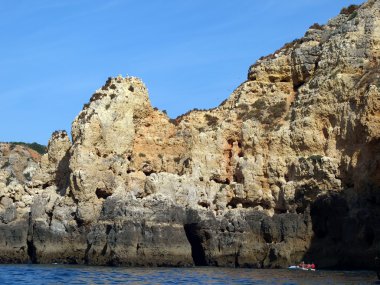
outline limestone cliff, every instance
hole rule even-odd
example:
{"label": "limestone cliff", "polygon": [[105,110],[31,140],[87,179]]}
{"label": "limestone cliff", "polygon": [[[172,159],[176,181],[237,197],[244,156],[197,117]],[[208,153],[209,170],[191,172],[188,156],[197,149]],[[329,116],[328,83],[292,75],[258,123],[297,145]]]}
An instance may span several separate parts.
{"label": "limestone cliff", "polygon": [[[150,104],[147,89],[140,79],[129,77],[111,78],[93,95],[72,124],[72,143],[66,132],[55,132],[37,170],[22,170],[30,174],[26,180],[15,173],[13,182],[0,182],[2,209],[0,229],[5,233],[13,232],[13,237],[3,235],[0,239],[1,262],[50,262],[125,265],[169,265],[174,266],[199,265],[267,267],[282,267],[304,259],[311,259],[322,267],[369,268],[380,249],[380,58],[380,0],[371,0],[361,6],[347,9],[323,26],[313,25],[302,38],[284,46],[273,54],[262,58],[250,67],[247,79],[219,107],[205,111],[191,111],[173,120]],[[21,194],[12,196],[13,187],[18,187]]]}

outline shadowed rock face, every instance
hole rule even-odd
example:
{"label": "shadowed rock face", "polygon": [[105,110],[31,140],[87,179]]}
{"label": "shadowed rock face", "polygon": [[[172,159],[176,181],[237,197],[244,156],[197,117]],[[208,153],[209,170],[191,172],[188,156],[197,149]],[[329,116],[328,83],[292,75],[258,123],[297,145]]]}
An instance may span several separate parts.
{"label": "shadowed rock face", "polygon": [[33,202],[33,191],[26,186],[30,184],[32,178],[39,169],[38,161],[40,160],[40,155],[36,152],[23,146],[11,144],[6,144],[0,143],[0,237],[0,246],[1,250],[0,259],[1,263],[17,262],[18,263],[29,261],[27,240],[28,234],[30,205],[31,206]]}
{"label": "shadowed rock face", "polygon": [[303,38],[285,46],[274,54],[263,58],[250,67],[247,79],[219,107],[205,111],[192,111],[173,120],[151,106],[145,85],[135,77],[112,77],[93,95],[72,124],[72,143],[65,131],[55,132],[49,142],[48,151],[37,164],[27,156],[5,151],[9,145],[2,145],[0,187],[1,194],[0,217],[0,262],[64,263],[157,266],[181,266],[202,265],[252,267],[284,267],[302,260],[313,261],[320,267],[371,268],[380,247],[380,191],[380,1],[371,0],[360,7],[341,14],[323,26],[312,26]]}

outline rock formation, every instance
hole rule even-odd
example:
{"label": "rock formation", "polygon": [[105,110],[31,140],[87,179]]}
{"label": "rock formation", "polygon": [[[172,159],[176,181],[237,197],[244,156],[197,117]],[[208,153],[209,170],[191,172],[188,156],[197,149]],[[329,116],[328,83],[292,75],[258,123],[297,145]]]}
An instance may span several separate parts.
{"label": "rock formation", "polygon": [[320,267],[371,268],[375,256],[380,254],[380,101],[380,0],[370,0],[359,7],[350,7],[323,26],[314,24],[302,38],[284,46],[273,54],[262,58],[250,67],[247,79],[217,108],[205,111],[193,110],[173,120],[150,104],[147,89],[140,79],[132,77],[110,78],[103,87],[97,90],[74,121],[72,127],[72,142],[65,131],[55,132],[49,142],[48,151],[40,160],[25,148],[1,145],[0,208],[0,262],[22,262],[162,266],[210,265],[252,267],[284,267],[304,259],[316,262]]}

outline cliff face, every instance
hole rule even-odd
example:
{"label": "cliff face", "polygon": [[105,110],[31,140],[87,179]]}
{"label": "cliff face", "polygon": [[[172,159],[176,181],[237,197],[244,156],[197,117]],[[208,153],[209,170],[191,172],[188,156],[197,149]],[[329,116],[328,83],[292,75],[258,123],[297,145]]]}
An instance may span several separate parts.
{"label": "cliff face", "polygon": [[[305,259],[311,259],[322,267],[371,268],[380,246],[380,90],[380,1],[370,0],[359,8],[346,10],[323,26],[313,25],[301,39],[286,45],[275,53],[259,60],[250,67],[247,79],[217,108],[205,111],[192,111],[173,120],[151,106],[146,87],[138,78],[111,78],[93,95],[72,124],[72,143],[65,132],[54,133],[36,171],[23,171],[25,178],[14,172],[14,180],[0,179],[2,214],[0,229],[3,233],[0,244],[1,262],[50,262],[128,265],[199,265],[281,267]],[[18,187],[21,195],[12,195],[13,187]],[[3,150],[2,159],[11,158]]]}
{"label": "cliff face", "polygon": [[40,155],[36,152],[26,147],[18,145],[0,143],[0,237],[0,243],[1,253],[0,262],[25,262],[29,260],[27,241],[28,237],[29,217],[30,208],[33,203],[33,196],[39,191],[29,188],[32,178],[39,168],[38,163],[40,159]]}

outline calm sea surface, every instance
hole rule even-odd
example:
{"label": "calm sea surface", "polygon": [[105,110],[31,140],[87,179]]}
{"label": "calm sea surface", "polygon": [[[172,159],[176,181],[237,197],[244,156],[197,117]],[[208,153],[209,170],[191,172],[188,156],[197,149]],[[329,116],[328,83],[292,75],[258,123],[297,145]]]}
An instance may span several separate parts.
{"label": "calm sea surface", "polygon": [[376,276],[374,272],[362,271],[318,271],[314,272],[283,270],[245,269],[211,268],[207,267],[183,268],[130,268],[108,267],[73,266],[55,265],[0,265],[0,284],[114,284],[240,284],[308,284],[380,284],[376,282]]}

